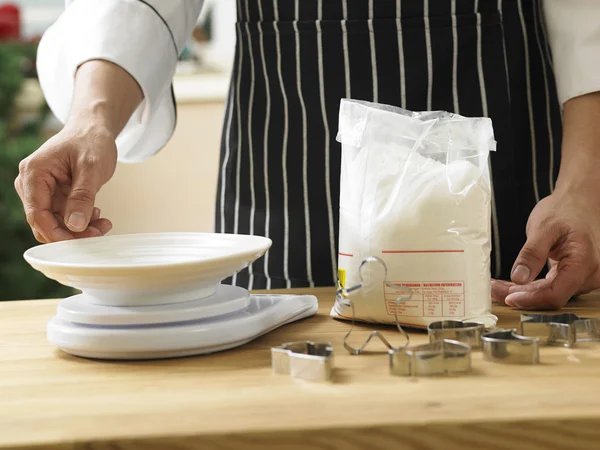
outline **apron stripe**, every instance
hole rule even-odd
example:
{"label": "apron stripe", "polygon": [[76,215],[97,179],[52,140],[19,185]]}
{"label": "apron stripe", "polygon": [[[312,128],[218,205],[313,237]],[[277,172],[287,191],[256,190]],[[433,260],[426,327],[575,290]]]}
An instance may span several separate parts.
{"label": "apron stripe", "polygon": [[[498,223],[496,202],[493,181],[493,171],[490,163],[489,171],[491,191],[491,204],[492,234],[495,264],[494,267],[494,277],[499,279],[501,271],[501,255],[500,236]],[[478,77],[480,88],[482,115],[488,118],[488,114],[487,94],[483,69],[481,15],[478,11],[478,6],[476,1],[475,8],[475,13],[477,17],[477,61]]]}
{"label": "apron stripe", "polygon": [[511,91],[510,86],[510,79],[508,69],[509,68],[507,56],[506,45],[506,41],[504,33],[504,20],[501,18],[503,17],[502,0],[498,0],[497,8],[500,13],[501,19],[501,27],[503,39],[502,40],[503,50],[503,54],[505,67],[507,87],[508,92],[509,102],[510,102]]}
{"label": "apron stripe", "polygon": [[[251,202],[250,209],[249,232],[250,235],[254,235],[254,222],[256,205],[254,174],[254,154],[252,134],[253,107],[254,103],[255,66],[252,44],[250,37],[250,33],[247,21],[245,25],[246,31],[246,35],[248,39],[248,47],[250,59],[250,65],[251,69],[250,74],[250,87],[248,105],[248,125],[247,129],[249,150],[249,160],[250,190]],[[248,289],[252,290],[254,277],[253,272],[252,265],[248,266],[249,276],[249,284]],[[247,14],[249,17],[248,4],[248,0],[245,0]]]}
{"label": "apron stripe", "polygon": [[429,9],[429,0],[424,0],[424,10],[425,32],[425,36],[427,59],[427,110],[432,110],[432,100],[433,78],[433,66],[432,55],[431,36],[430,32]]}
{"label": "apron stripe", "polygon": [[482,57],[481,14],[476,12],[477,20],[477,62],[478,76],[480,88],[480,92],[482,105],[482,113],[484,117],[488,116],[487,96],[483,71]]}
{"label": "apron stripe", "polygon": [[347,12],[347,0],[343,0],[343,21],[342,19],[341,24],[343,35],[343,54],[344,58],[345,80],[346,98],[351,99],[351,84],[349,62],[348,41],[347,30],[347,26],[346,22],[348,17]]}
{"label": "apron stripe", "polygon": [[[235,199],[234,229],[233,233],[238,235],[239,225],[240,191],[241,164],[242,144],[241,105],[240,107],[241,90],[241,81],[243,69],[242,61],[243,49],[243,38],[241,26],[238,26],[237,29],[239,38],[238,41],[239,48],[238,65],[238,71],[236,84],[237,130],[237,135],[238,139],[237,146],[236,180]],[[237,272],[232,279],[232,284],[235,285],[237,280]],[[241,10],[240,3],[238,0],[238,10]]]}
{"label": "apron stripe", "polygon": [[456,114],[460,114],[459,104],[459,100],[457,86],[458,58],[458,42],[457,31],[456,8],[456,0],[452,0],[451,3],[452,26],[453,42],[453,73],[452,78],[454,111]]}
{"label": "apron stripe", "polygon": [[492,229],[493,237],[493,243],[494,263],[495,261],[493,277],[497,279],[500,278],[502,269],[501,246],[500,235],[497,211],[492,166],[490,163],[489,170],[490,174],[491,196]]}
{"label": "apron stripe", "polygon": [[[264,47],[264,37],[262,25],[263,17],[263,13],[262,2],[259,2],[259,21],[258,25],[260,44],[260,48],[261,62],[266,92],[266,110],[264,132],[263,161],[263,167],[265,195],[265,237],[270,237],[270,190],[268,173],[269,139],[269,132],[271,108],[271,99],[269,77],[267,71]],[[270,252],[266,252],[264,259],[264,273],[266,280],[266,290],[271,289],[271,281],[269,273],[269,258]]]}
{"label": "apron stripe", "polygon": [[225,203],[226,179],[226,169],[229,165],[230,151],[230,141],[229,136],[230,136],[233,112],[232,102],[233,96],[233,85],[231,85],[229,91],[227,106],[228,111],[226,120],[224,145],[225,149],[221,170],[220,203],[219,207],[220,213],[220,219],[219,228],[221,233],[225,233],[225,209],[226,201]]}
{"label": "apron stripe", "polygon": [[404,64],[405,64],[403,44],[403,36],[401,20],[401,0],[396,0],[396,22],[397,34],[398,56],[399,67],[400,77],[400,92],[401,96],[400,100],[401,102],[400,104],[402,108],[406,109],[406,88],[405,69]]}
{"label": "apron stripe", "polygon": [[[547,62],[550,68],[550,72],[554,73],[553,72],[553,60],[549,42],[547,29],[545,20],[545,16],[542,10],[542,5],[541,7],[542,2],[538,1],[537,3],[538,11],[538,16],[540,19],[541,26],[543,34],[544,46]],[[562,122],[563,114],[563,109],[561,104],[558,109]]]}
{"label": "apron stripe", "polygon": [[534,27],[537,44],[542,62],[542,67],[545,91],[546,111],[547,128],[549,143],[549,187],[551,194],[554,190],[554,143],[552,127],[550,104],[550,99],[548,77],[546,68],[546,64],[544,60],[544,52],[541,44],[540,35],[540,31],[538,25],[538,19],[542,20],[539,9],[534,7],[534,16],[537,16],[534,22]]}
{"label": "apron stripe", "polygon": [[299,0],[295,0],[296,20],[293,25],[295,37],[295,46],[297,85],[297,91],[300,102],[302,114],[302,178],[304,206],[304,215],[306,223],[305,230],[305,237],[306,241],[305,256],[307,276],[308,281],[311,286],[315,283],[313,282],[312,269],[311,233],[310,224],[310,213],[308,187],[308,144],[307,139],[308,135],[307,124],[307,116],[306,109],[301,82],[300,39],[298,24]]}
{"label": "apron stripe", "polygon": [[288,101],[285,87],[283,82],[282,73],[280,36],[278,23],[279,19],[278,10],[278,0],[274,0],[274,6],[275,16],[274,27],[276,40],[277,56],[277,64],[278,78],[284,105],[284,124],[282,154],[282,166],[283,186],[284,206],[283,210],[284,220],[283,258],[283,274],[286,281],[286,289],[291,286],[289,275],[289,223],[288,200],[287,158],[288,146],[289,120]]}
{"label": "apron stripe", "polygon": [[378,101],[378,77],[376,56],[375,39],[373,24],[374,15],[373,14],[373,0],[369,0],[369,18],[368,22],[369,34],[370,47],[371,59],[372,79],[373,91],[373,101],[377,103]]}
{"label": "apron stripe", "polygon": [[543,13],[542,6],[542,2],[538,1],[537,3],[538,17],[540,21],[540,25],[542,30],[544,46],[545,56],[546,54],[547,61],[551,68],[553,67],[553,60],[549,42],[544,12]]}
{"label": "apron stripe", "polygon": [[537,160],[536,147],[535,124],[533,112],[533,104],[531,88],[530,58],[529,53],[527,30],[523,14],[522,4],[522,0],[517,0],[518,4],[518,8],[522,31],[523,39],[526,77],[526,91],[528,105],[531,140],[532,164],[532,178],[535,200],[539,202],[540,198],[537,180]]}
{"label": "apron stripe", "polygon": [[[325,186],[327,206],[329,238],[331,258],[332,275],[334,280],[337,275],[337,265],[335,248],[336,246],[335,238],[333,212],[330,176],[330,135],[329,122],[327,116],[324,85],[323,48],[323,36],[321,28],[322,10],[322,0],[319,0],[319,8],[317,26],[318,39],[317,43],[320,99],[322,118],[325,131]],[[314,286],[312,275],[312,265],[307,267],[307,272],[310,267],[309,276],[310,287]],[[371,33],[371,39],[373,39],[373,33]]]}

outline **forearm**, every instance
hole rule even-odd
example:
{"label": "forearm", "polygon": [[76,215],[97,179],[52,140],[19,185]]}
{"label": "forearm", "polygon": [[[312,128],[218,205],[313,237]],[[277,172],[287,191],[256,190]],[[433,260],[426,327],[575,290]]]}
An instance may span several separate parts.
{"label": "forearm", "polygon": [[589,193],[597,197],[600,186],[600,91],[569,99],[564,106],[564,115],[562,152],[559,176],[556,185],[558,191],[579,191],[583,193]]}
{"label": "forearm", "polygon": [[143,98],[142,90],[135,80],[122,68],[112,63],[101,60],[92,60],[83,64],[78,68],[75,78],[73,98],[69,115],[66,126],[80,127],[85,126],[103,127],[116,138],[123,129]]}

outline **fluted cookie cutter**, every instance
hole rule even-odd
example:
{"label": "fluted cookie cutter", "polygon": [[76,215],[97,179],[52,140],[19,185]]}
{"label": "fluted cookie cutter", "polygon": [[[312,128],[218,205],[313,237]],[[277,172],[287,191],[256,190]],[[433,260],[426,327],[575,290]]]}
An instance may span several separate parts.
{"label": "fluted cookie cutter", "polygon": [[484,359],[488,361],[515,364],[535,364],[539,363],[539,339],[535,338],[518,335],[516,329],[499,329],[482,334],[481,338]]}
{"label": "fluted cookie cutter", "polygon": [[390,371],[391,375],[406,376],[446,376],[468,374],[471,370],[471,347],[467,344],[457,341],[447,339],[437,340],[437,341],[415,346],[395,349],[389,351]]}
{"label": "fluted cookie cutter", "polygon": [[285,343],[271,349],[271,353],[272,371],[277,374],[289,375],[293,377],[309,381],[317,381],[322,382],[331,380],[333,371],[333,360],[334,350],[330,343],[316,343],[309,341],[296,341]]}
{"label": "fluted cookie cutter", "polygon": [[[358,355],[364,352],[365,349],[373,337],[377,337],[386,347],[389,352],[397,349],[406,347],[410,341],[410,337],[400,325],[397,312],[399,303],[412,299],[412,291],[407,287],[398,285],[387,281],[387,267],[384,261],[377,257],[370,256],[364,259],[359,266],[358,272],[360,283],[349,288],[342,287],[336,291],[336,301],[340,302],[345,306],[350,307],[352,312],[351,323],[351,327],[344,338],[343,345],[348,352],[353,355]],[[365,285],[363,274],[363,269],[368,265],[374,263],[379,265],[383,268],[384,274],[384,284],[404,293],[404,295],[399,295],[395,301],[394,314],[396,327],[405,339],[405,344],[398,347],[393,347],[383,335],[380,331],[372,331],[362,345],[357,348],[348,344],[348,339],[352,332],[355,326],[355,309],[354,304],[350,298],[353,293],[363,288]]]}
{"label": "fluted cookie cutter", "polygon": [[581,318],[575,314],[571,313],[564,313],[562,314],[543,315],[541,314],[525,314],[521,315],[520,329],[520,335],[539,338],[540,342],[546,345],[557,345],[567,347],[573,347],[577,342],[596,341],[600,341],[600,319],[586,318]]}
{"label": "fluted cookie cutter", "polygon": [[428,327],[428,334],[431,343],[446,339],[461,342],[470,346],[473,350],[481,348],[481,335],[485,332],[485,328],[484,324],[473,322],[466,322],[451,320],[444,320],[442,321],[432,322]]}

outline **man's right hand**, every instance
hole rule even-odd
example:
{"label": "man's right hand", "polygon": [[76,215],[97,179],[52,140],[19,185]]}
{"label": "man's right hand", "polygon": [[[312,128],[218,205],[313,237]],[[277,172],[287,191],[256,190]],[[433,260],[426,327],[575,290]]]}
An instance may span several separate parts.
{"label": "man's right hand", "polygon": [[73,96],[70,112],[63,130],[49,140],[39,149],[21,162],[18,176],[15,181],[15,187],[23,203],[27,219],[37,240],[43,243],[47,243],[77,238],[105,235],[113,227],[109,220],[100,217],[100,210],[94,205],[97,192],[113,176],[117,162],[117,149],[115,140],[143,98],[143,92],[135,80],[121,67],[104,60],[91,60],[81,65],[76,72]]}
{"label": "man's right hand", "polygon": [[112,224],[108,219],[100,218],[100,210],[94,206],[96,194],[99,190],[114,174],[117,161],[117,152],[114,135],[102,127],[90,127],[69,125],[49,140],[35,152],[21,162],[18,176],[15,181],[15,187],[22,201],[28,222],[37,240],[42,243],[48,243],[76,238],[102,236],[111,230]]}

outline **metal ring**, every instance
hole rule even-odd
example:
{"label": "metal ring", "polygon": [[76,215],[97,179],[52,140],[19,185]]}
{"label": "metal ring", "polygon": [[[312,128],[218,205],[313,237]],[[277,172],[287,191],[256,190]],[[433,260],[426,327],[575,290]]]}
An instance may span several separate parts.
{"label": "metal ring", "polygon": [[425,344],[399,349],[389,351],[390,359],[390,372],[393,375],[404,376],[443,376],[465,374],[471,372],[471,349],[469,345],[458,341],[444,339]]}
{"label": "metal ring", "polygon": [[464,322],[452,320],[445,320],[433,322],[428,326],[428,333],[430,341],[431,342],[447,339],[462,342],[468,345],[473,349],[477,349],[481,348],[481,335],[485,332],[485,328],[484,324],[473,322]]}
{"label": "metal ring", "polygon": [[489,361],[513,364],[535,364],[539,363],[539,339],[522,336],[517,334],[515,329],[500,329],[482,334],[482,344],[484,359]]}

